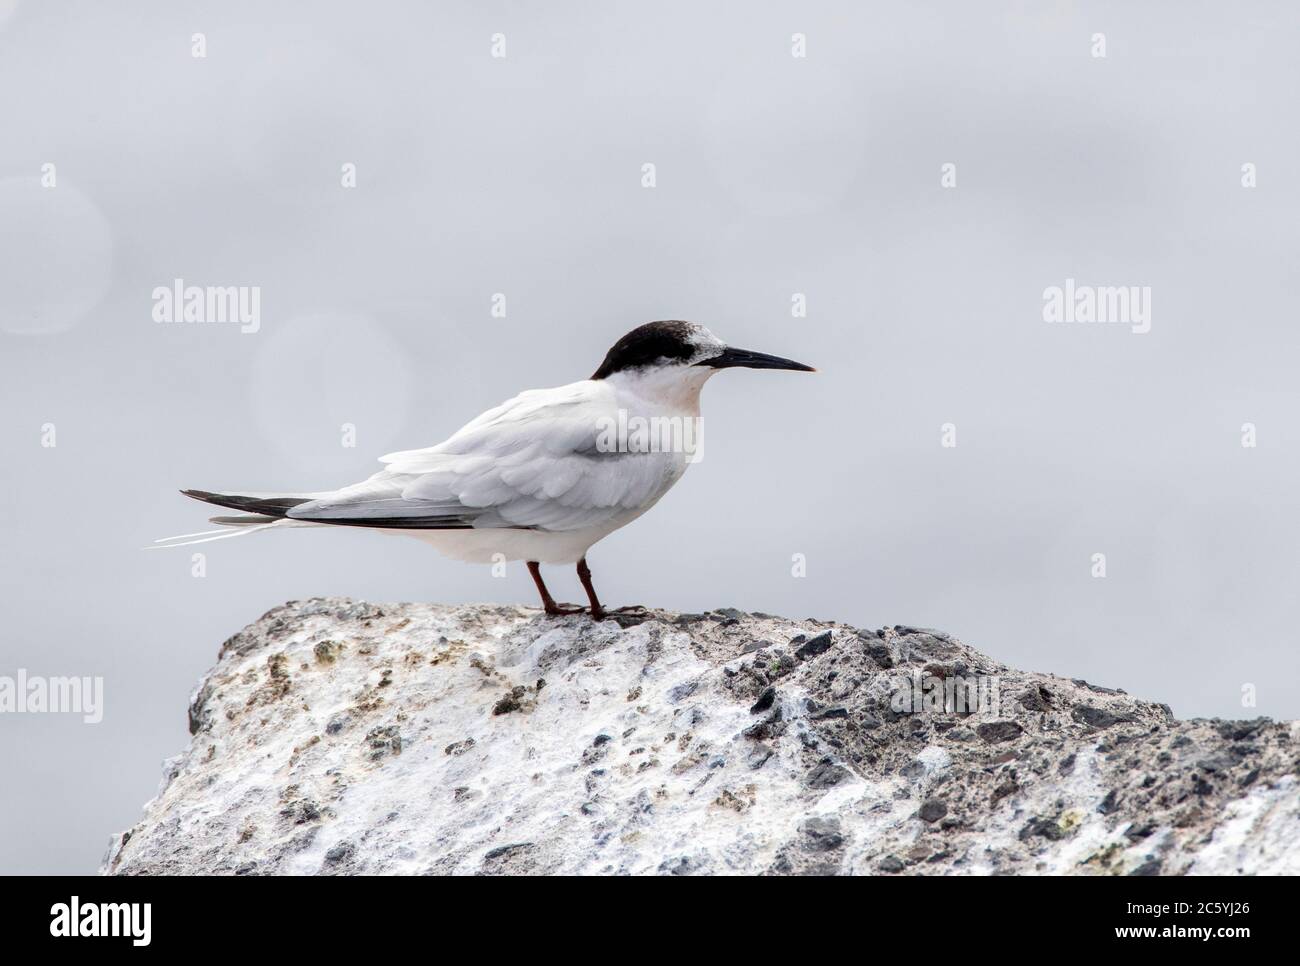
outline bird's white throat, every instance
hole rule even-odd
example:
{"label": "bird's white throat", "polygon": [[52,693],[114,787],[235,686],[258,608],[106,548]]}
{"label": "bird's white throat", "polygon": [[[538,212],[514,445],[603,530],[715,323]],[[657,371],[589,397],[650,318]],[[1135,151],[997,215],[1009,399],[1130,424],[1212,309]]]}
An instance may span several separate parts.
{"label": "bird's white throat", "polygon": [[717,370],[703,366],[672,365],[668,366],[653,366],[614,373],[606,381],[617,391],[620,401],[629,404],[627,408],[653,413],[689,416],[698,416],[700,412],[700,394],[704,385]]}

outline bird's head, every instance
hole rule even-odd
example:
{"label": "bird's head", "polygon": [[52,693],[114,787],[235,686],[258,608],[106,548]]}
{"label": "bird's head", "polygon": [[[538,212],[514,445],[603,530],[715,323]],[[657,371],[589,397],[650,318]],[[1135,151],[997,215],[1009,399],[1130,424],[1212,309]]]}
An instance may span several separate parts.
{"label": "bird's head", "polygon": [[735,367],[815,371],[812,367],[781,357],[728,346],[702,325],[683,321],[658,321],[644,324],[630,331],[612,346],[601,365],[591,378],[604,379],[619,373],[629,374],[678,371],[684,376],[697,376],[700,382],[719,369]]}

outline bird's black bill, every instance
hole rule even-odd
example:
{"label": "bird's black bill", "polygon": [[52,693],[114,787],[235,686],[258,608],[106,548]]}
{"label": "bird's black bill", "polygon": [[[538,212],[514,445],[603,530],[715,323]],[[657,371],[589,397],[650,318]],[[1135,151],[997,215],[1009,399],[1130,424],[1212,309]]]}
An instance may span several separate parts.
{"label": "bird's black bill", "polygon": [[758,369],[779,369],[811,372],[816,371],[813,367],[781,357],[747,350],[728,347],[721,354],[702,361],[697,364],[714,368],[744,367]]}

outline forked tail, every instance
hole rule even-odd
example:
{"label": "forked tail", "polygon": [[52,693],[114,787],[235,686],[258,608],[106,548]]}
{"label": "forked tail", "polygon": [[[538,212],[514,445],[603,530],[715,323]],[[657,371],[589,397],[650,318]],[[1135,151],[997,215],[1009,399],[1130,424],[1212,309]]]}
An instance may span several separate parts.
{"label": "forked tail", "polygon": [[210,522],[218,524],[221,529],[173,536],[155,541],[154,545],[144,549],[165,549],[202,543],[244,535],[279,526],[299,526],[312,524],[287,519],[286,514],[291,507],[317,499],[319,494],[229,494],[187,489],[180,491],[185,495],[200,501],[232,509],[245,511],[246,515],[211,517]]}

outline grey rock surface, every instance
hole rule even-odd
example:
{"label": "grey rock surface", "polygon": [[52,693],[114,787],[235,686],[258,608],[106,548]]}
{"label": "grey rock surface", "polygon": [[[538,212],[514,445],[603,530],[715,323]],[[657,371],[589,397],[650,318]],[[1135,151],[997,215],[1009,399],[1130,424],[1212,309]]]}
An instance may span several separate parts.
{"label": "grey rock surface", "polygon": [[111,874],[589,873],[953,874],[1052,873],[1119,875],[1300,872],[1300,728],[1270,721],[1175,720],[1167,707],[1083,682],[1008,668],[941,632],[902,627],[872,631],[725,609],[697,616],[654,611],[632,626],[578,616],[552,620],[520,607],[379,604],[332,598],[287,603],[231,637],[190,700],[191,744],[166,766],[163,784],[138,824],[114,838],[101,871]]}

